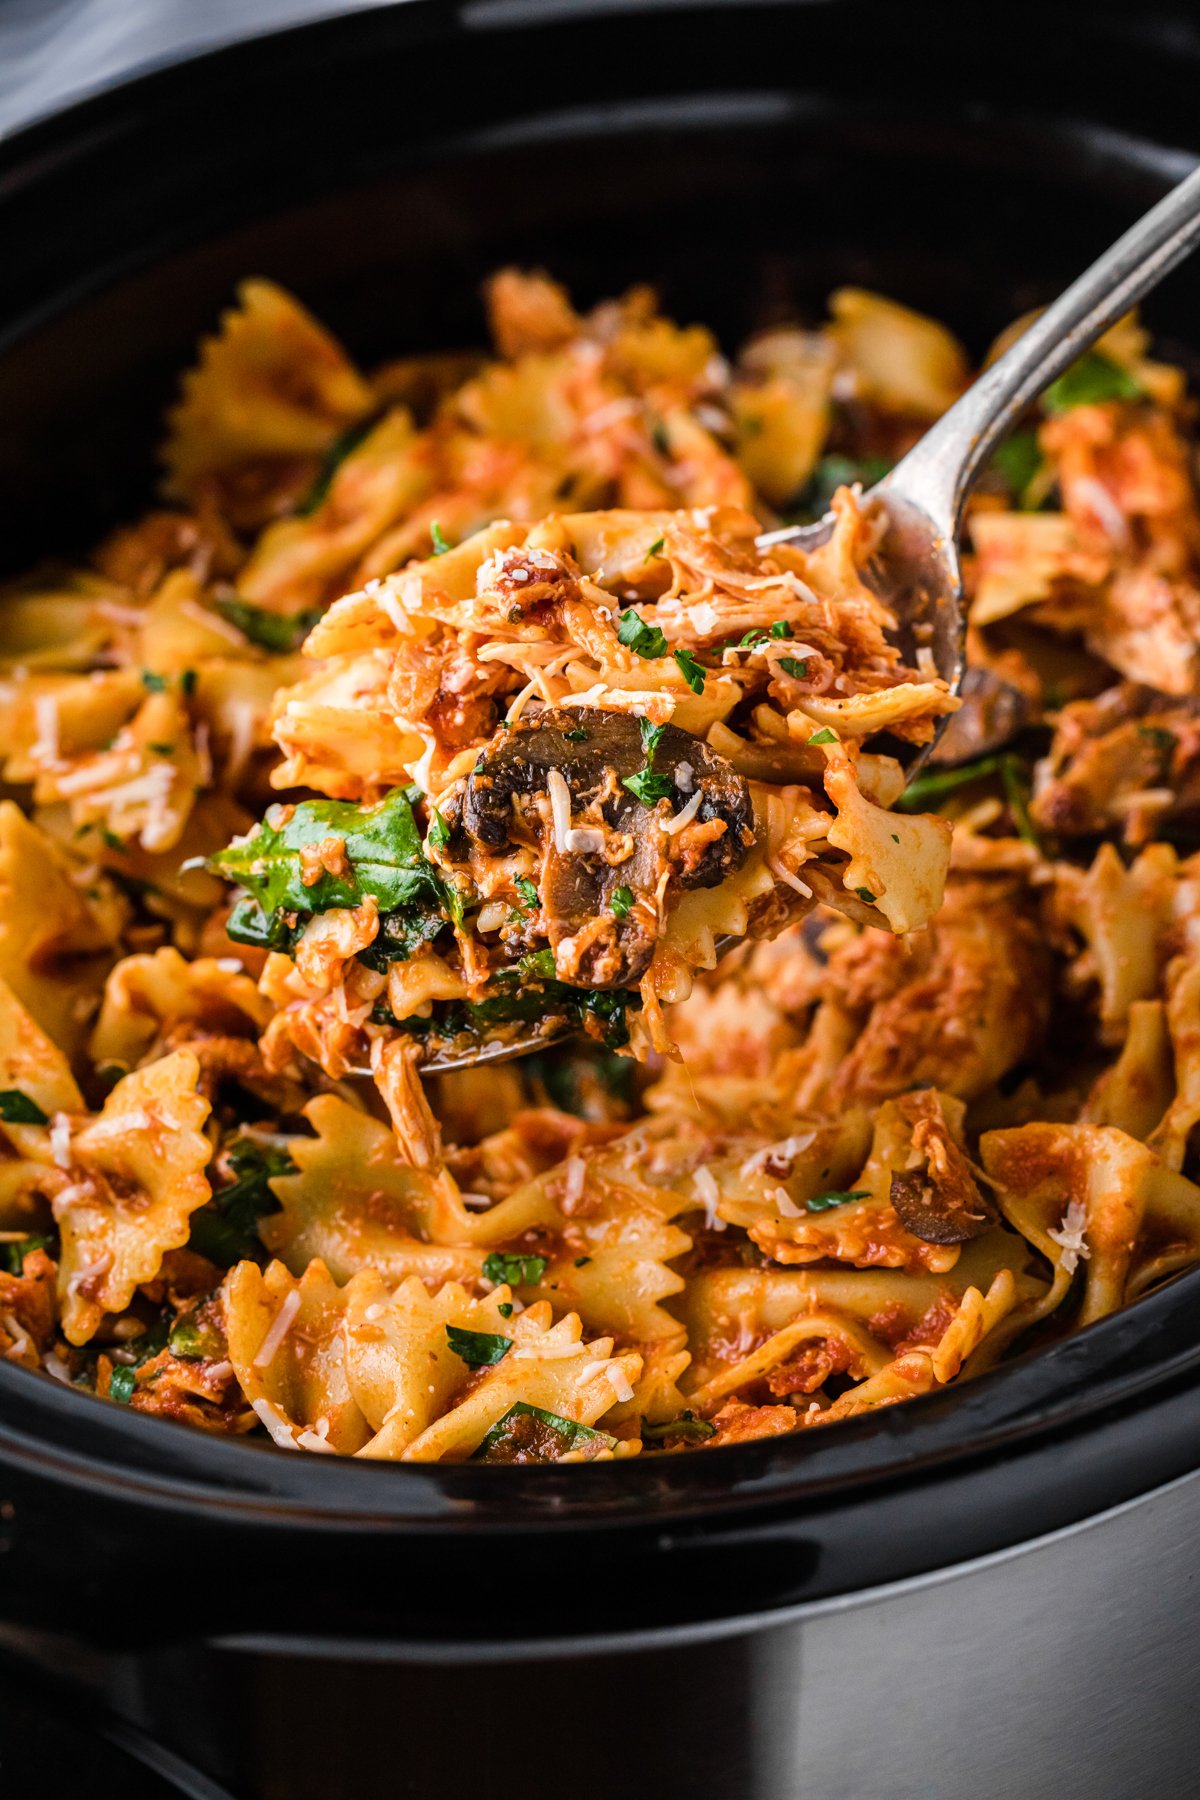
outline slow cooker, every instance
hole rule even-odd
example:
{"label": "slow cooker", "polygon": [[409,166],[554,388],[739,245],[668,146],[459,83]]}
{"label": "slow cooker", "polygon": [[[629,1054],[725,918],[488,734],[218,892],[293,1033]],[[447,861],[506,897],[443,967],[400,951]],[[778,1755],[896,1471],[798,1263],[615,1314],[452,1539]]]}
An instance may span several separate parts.
{"label": "slow cooker", "polygon": [[[92,1791],[329,1800],[372,1793],[450,1800],[475,1792],[702,1800],[886,1800],[971,1794],[1057,1800],[1195,1795],[1200,1649],[1189,1585],[1200,1578],[1200,1270],[1097,1325],[957,1389],[828,1430],[691,1455],[563,1468],[360,1464],[202,1436],[0,1364],[0,1783],[29,1800],[87,1779]],[[674,316],[711,321],[729,341],[776,317],[817,312],[832,285],[854,280],[944,317],[978,351],[1009,318],[1049,297],[1196,159],[1200,26],[1188,10],[1119,4],[898,7],[893,0],[670,4],[670,0],[413,0],[248,41],[144,76],[36,123],[0,147],[0,558],[16,570],[48,542],[83,545],[149,497],[157,425],[178,369],[243,275],[270,275],[311,303],[361,358],[477,340],[481,277],[506,260],[549,268],[586,301],[650,279]],[[1147,317],[1171,358],[1199,348],[1200,264],[1192,262],[1156,295]]]}

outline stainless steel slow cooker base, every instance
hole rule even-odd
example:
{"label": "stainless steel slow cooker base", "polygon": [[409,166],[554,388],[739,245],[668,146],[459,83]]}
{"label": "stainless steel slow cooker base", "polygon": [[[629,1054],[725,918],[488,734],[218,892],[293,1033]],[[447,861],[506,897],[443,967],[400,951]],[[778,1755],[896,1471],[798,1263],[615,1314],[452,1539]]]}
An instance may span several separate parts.
{"label": "stainless steel slow cooker base", "polygon": [[[1083,1523],[991,1557],[913,1581],[798,1608],[789,1617],[744,1619],[655,1640],[653,1627],[548,1657],[525,1657],[503,1642],[480,1660],[373,1654],[313,1641],[194,1647],[168,1654],[87,1656],[47,1634],[0,1633],[0,1642],[52,1670],[68,1667],[117,1713],[235,1793],[275,1800],[354,1800],[382,1791],[392,1800],[462,1800],[470,1792],[514,1791],[532,1800],[886,1800],[1191,1800],[1200,1790],[1200,1642],[1193,1599],[1200,1590],[1200,1472]],[[513,1581],[537,1579],[528,1563]]]}

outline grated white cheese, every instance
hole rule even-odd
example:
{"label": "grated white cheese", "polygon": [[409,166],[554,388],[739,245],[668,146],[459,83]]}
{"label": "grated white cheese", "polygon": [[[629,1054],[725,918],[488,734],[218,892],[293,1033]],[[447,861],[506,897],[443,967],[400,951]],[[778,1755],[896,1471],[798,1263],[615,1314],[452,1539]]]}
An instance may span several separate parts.
{"label": "grated white cheese", "polygon": [[374,1322],[381,1318],[385,1315],[386,1309],[382,1303],[373,1303],[365,1309],[364,1316],[366,1320]]}
{"label": "grated white cheese", "polygon": [[280,1408],[270,1401],[261,1397],[251,1401],[252,1408],[266,1428],[272,1439],[278,1446],[294,1450],[298,1447],[294,1429]]}
{"label": "grated white cheese", "polygon": [[[392,582],[375,584],[376,589],[371,596],[398,633],[403,636],[413,636],[413,625],[405,604],[411,595],[411,578],[401,583]],[[421,599],[419,576],[415,581],[418,589],[417,600]],[[370,583],[365,591],[371,592]]]}
{"label": "grated white cheese", "polygon": [[565,838],[565,846],[568,851],[574,853],[603,853],[607,839],[605,832],[598,827],[575,827],[567,831]]}
{"label": "grated white cheese", "polygon": [[582,1158],[576,1156],[567,1159],[562,1167],[564,1177],[561,1204],[561,1210],[569,1215],[578,1205],[583,1195],[586,1179],[586,1165]]}
{"label": "grated white cheese", "polygon": [[512,1353],[513,1360],[560,1360],[583,1355],[587,1348],[581,1340],[571,1343],[548,1343],[538,1341],[533,1343],[517,1346]]}
{"label": "grated white cheese", "polygon": [[13,1340],[5,1354],[7,1358],[15,1360],[36,1349],[32,1341],[12,1312],[0,1311],[0,1324]]}
{"label": "grated white cheese", "polygon": [[779,880],[783,882],[805,898],[812,898],[812,890],[792,872],[788,870],[775,859],[768,858],[768,867],[771,873]]}
{"label": "grated white cheese", "polygon": [[675,772],[675,784],[684,795],[691,794],[695,786],[695,774],[692,765],[687,761],[677,764]]}
{"label": "grated white cheese", "polygon": [[[811,1146],[815,1139],[815,1130],[805,1133],[792,1135],[767,1146],[752,1155],[743,1162],[739,1172],[743,1178],[766,1170],[768,1165],[786,1164],[789,1170],[796,1157]],[[772,1169],[776,1173],[783,1173],[778,1169]]]}
{"label": "grated white cheese", "polygon": [[490,1196],[476,1192],[462,1191],[459,1196],[463,1204],[469,1208],[477,1210],[485,1210],[491,1207],[493,1203]]}
{"label": "grated white cheese", "polygon": [[694,820],[704,797],[701,789],[697,789],[681,810],[681,811],[662,824],[662,829],[665,835],[672,836],[678,833]]}
{"label": "grated white cheese", "polygon": [[1085,1260],[1090,1259],[1091,1252],[1086,1241],[1087,1211],[1083,1203],[1077,1200],[1071,1200],[1059,1226],[1048,1230],[1047,1236],[1061,1247],[1062,1254],[1059,1260],[1064,1271],[1070,1275],[1074,1273],[1081,1258]]}
{"label": "grated white cheese", "polygon": [[548,776],[548,790],[551,807],[556,848],[560,854],[568,854],[567,839],[571,829],[571,801],[569,788],[560,769],[550,769]]}
{"label": "grated white cheese", "polygon": [[71,1140],[72,1130],[70,1118],[66,1113],[58,1112],[52,1116],[50,1130],[50,1145],[52,1157],[56,1166],[62,1169],[69,1169],[71,1161]]}
{"label": "grated white cheese", "polygon": [[253,1360],[253,1367],[265,1369],[270,1366],[300,1308],[301,1296],[296,1289],[285,1296]]}
{"label": "grated white cheese", "polygon": [[58,701],[53,695],[43,694],[35,697],[34,708],[37,737],[31,748],[34,755],[50,762],[56,762],[59,758],[60,750]]}
{"label": "grated white cheese", "polygon": [[72,1379],[69,1369],[63,1360],[55,1352],[48,1352],[43,1359],[43,1367],[46,1373],[56,1380],[67,1385],[72,1385]]}
{"label": "grated white cheese", "polygon": [[615,1361],[605,1364],[604,1373],[612,1387],[618,1402],[630,1402],[634,1396],[634,1390],[621,1364]]}
{"label": "grated white cheese", "polygon": [[226,705],[225,710],[229,731],[229,739],[225,757],[224,776],[227,785],[235,787],[244,773],[254,752],[256,742],[258,711],[251,702],[230,700]]}
{"label": "grated white cheese", "polygon": [[1107,536],[1119,547],[1128,548],[1130,541],[1128,522],[1120,507],[1109,491],[1098,479],[1088,476],[1078,476],[1073,483],[1073,497],[1083,500],[1093,513]]}
{"label": "grated white cheese", "polygon": [[777,1216],[783,1218],[800,1218],[805,1216],[805,1212],[791,1197],[783,1187],[775,1187],[767,1196],[768,1201],[774,1208]]}
{"label": "grated white cheese", "polygon": [[717,1210],[721,1197],[719,1187],[710,1169],[702,1166],[693,1172],[693,1186],[705,1209],[705,1223],[710,1230],[723,1231],[727,1228],[727,1222],[719,1217]]}

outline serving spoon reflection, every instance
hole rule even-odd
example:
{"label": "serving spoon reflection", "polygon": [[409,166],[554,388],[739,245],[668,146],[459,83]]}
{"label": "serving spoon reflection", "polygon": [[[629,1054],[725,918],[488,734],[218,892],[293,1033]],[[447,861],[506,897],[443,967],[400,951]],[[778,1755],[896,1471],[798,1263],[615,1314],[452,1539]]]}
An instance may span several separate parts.
{"label": "serving spoon reflection", "polygon": [[[1198,168],[1167,194],[1063,292],[967,390],[863,500],[883,521],[874,583],[897,618],[896,642],[907,662],[916,663],[919,648],[931,652],[937,674],[957,693],[964,677],[966,624],[958,540],[964,507],[972,485],[995,448],[1038,395],[1163,278],[1200,241],[1200,172]],[[421,1072],[434,1073],[505,1061],[537,1051],[573,1032],[566,1024],[561,1030],[426,1058]],[[835,521],[831,513],[814,523],[771,531],[756,538],[760,550],[782,545],[814,551],[829,539]],[[936,736],[905,761],[910,780],[936,743]],[[718,954],[738,940],[718,940]]]}

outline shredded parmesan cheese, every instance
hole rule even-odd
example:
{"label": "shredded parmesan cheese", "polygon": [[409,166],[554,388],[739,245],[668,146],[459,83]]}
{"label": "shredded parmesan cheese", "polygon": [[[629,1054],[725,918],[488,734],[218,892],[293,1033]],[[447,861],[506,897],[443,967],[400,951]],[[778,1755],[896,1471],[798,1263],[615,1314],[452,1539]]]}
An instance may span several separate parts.
{"label": "shredded parmesan cheese", "polygon": [[259,1397],[251,1402],[252,1408],[266,1428],[272,1439],[279,1447],[294,1449],[298,1447],[295,1431],[280,1408],[265,1398]]}
{"label": "shredded parmesan cheese", "polygon": [[1086,1242],[1087,1213],[1084,1204],[1077,1200],[1072,1200],[1058,1227],[1049,1229],[1047,1235],[1061,1247],[1062,1253],[1059,1260],[1064,1271],[1069,1275],[1074,1274],[1080,1259],[1090,1259],[1091,1252]]}
{"label": "shredded parmesan cheese", "polygon": [[668,837],[678,833],[694,820],[704,797],[701,789],[697,789],[681,810],[671,818],[663,823],[661,828]]}
{"label": "shredded parmesan cheese", "polygon": [[301,1297],[298,1290],[294,1290],[285,1296],[254,1358],[254,1366],[261,1369],[269,1367],[281,1345],[301,1305]]}
{"label": "shredded parmesan cheese", "polygon": [[551,806],[555,844],[559,854],[567,854],[569,849],[568,840],[571,829],[571,801],[570,792],[565,778],[559,769],[550,769],[548,776],[548,792]]}
{"label": "shredded parmesan cheese", "polygon": [[719,1188],[712,1171],[702,1165],[693,1172],[693,1186],[705,1209],[705,1222],[708,1229],[716,1231],[724,1231],[727,1227],[727,1222],[719,1216],[717,1211],[721,1197]]}

